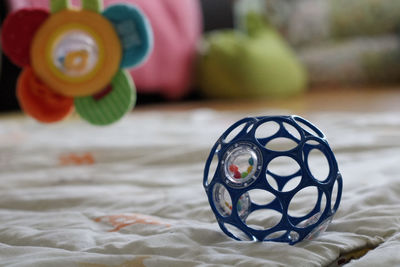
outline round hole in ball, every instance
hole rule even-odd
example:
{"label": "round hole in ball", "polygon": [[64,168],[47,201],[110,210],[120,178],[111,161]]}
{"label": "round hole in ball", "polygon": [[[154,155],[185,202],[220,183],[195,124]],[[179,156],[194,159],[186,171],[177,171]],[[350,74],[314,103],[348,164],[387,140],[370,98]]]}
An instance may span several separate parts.
{"label": "round hole in ball", "polygon": [[258,209],[260,210],[256,210],[249,214],[249,215],[244,223],[250,228],[254,229],[255,230],[265,230],[270,229],[277,225],[280,221],[283,215],[279,212],[271,209]]}
{"label": "round hole in ball", "polygon": [[311,135],[319,137],[324,138],[324,136],[322,132],[308,121],[300,117],[294,117],[295,120],[298,125],[304,130],[306,135]]}
{"label": "round hole in ball", "polygon": [[318,200],[318,189],[314,186],[310,186],[302,189],[295,194],[291,200],[289,205],[288,208],[288,212],[289,216],[296,217],[302,217],[308,215],[315,207]]}
{"label": "round hole in ball", "polygon": [[218,153],[221,149],[221,144],[218,144],[215,150],[215,153]]}
{"label": "round hole in ball", "polygon": [[218,164],[219,162],[217,153],[215,153],[213,157],[211,162],[210,163],[207,167],[208,167],[207,176],[207,182],[206,186],[210,185],[214,177],[217,170]]}
{"label": "round hole in ball", "polygon": [[329,162],[327,156],[319,149],[314,148],[309,152],[307,160],[307,166],[311,174],[314,178],[315,179],[322,182],[326,181],[329,175],[330,169]]}
{"label": "round hole in ball", "polygon": [[246,132],[248,133],[253,129],[254,125],[254,123],[248,123]]}
{"label": "round hole in ball", "polygon": [[227,134],[225,138],[224,137],[224,142],[227,143],[228,143],[234,140],[242,130],[243,130],[247,123],[245,122],[244,122],[237,126],[228,133]]}
{"label": "round hole in ball", "polygon": [[296,231],[290,231],[289,236],[289,240],[292,242],[297,242],[299,240],[300,236]]}
{"label": "round hole in ball", "polygon": [[320,206],[320,210],[321,216],[322,214],[325,210],[327,207],[327,198],[325,194],[326,193],[322,193],[321,198]]}
{"label": "round hole in ball", "polygon": [[311,139],[312,140],[307,140],[307,143],[306,141],[305,146],[309,146],[311,148],[316,148],[321,145],[318,141]]}
{"label": "round hole in ball", "polygon": [[279,156],[274,158],[269,162],[267,167],[267,171],[279,176],[286,177],[291,176],[295,174],[300,170],[300,166],[298,162],[294,159],[292,157],[286,156]]}
{"label": "round hole in ball", "polygon": [[322,215],[327,205],[327,202],[325,194],[323,193],[321,197],[320,208],[320,210],[312,216],[309,218],[297,224],[296,227],[303,228],[305,228],[311,225],[313,225],[317,223]]}
{"label": "round hole in ball", "polygon": [[248,192],[249,196],[252,203],[259,205],[266,205],[270,203],[276,198],[275,195],[265,190],[258,189],[254,189],[249,191]]}
{"label": "round hole in ball", "polygon": [[309,233],[304,239],[307,240],[312,240],[319,236],[320,235],[324,232],[325,232],[327,228],[331,222],[332,218],[332,215],[331,217],[322,222]]}
{"label": "round hole in ball", "polygon": [[286,234],[287,231],[283,230],[279,230],[281,231],[277,231],[272,233],[268,235],[264,238],[264,241],[270,241],[281,237]]}
{"label": "round hole in ball", "polygon": [[223,224],[227,231],[229,232],[236,238],[243,241],[253,241],[253,238],[251,238],[244,232],[237,227],[228,223],[225,223]]}
{"label": "round hole in ball", "polygon": [[298,145],[298,143],[291,139],[286,137],[276,137],[269,141],[265,146],[268,149],[272,151],[283,152],[289,151],[295,149]]}
{"label": "round hole in ball", "polygon": [[255,135],[256,139],[263,139],[268,138],[276,134],[279,130],[280,129],[280,125],[277,123],[273,121],[268,121],[259,125],[256,130]]}
{"label": "round hole in ball", "polygon": [[331,209],[334,214],[336,212],[335,207],[336,203],[338,200],[339,188],[339,184],[337,180],[336,180],[333,187],[331,195]]}
{"label": "round hole in ball", "polygon": [[297,139],[298,140],[302,139],[301,138],[300,132],[292,125],[288,123],[285,122],[284,121],[283,126],[287,132],[289,134],[293,137]]}
{"label": "round hole in ball", "polygon": [[240,218],[243,220],[248,216],[251,203],[250,202],[250,197],[248,192],[242,194],[239,199],[237,203],[237,212]]}
{"label": "round hole in ball", "polygon": [[213,201],[216,208],[218,212],[221,216],[226,217],[230,216],[232,213],[232,200],[228,190],[221,184],[218,183],[214,185],[213,192]]}

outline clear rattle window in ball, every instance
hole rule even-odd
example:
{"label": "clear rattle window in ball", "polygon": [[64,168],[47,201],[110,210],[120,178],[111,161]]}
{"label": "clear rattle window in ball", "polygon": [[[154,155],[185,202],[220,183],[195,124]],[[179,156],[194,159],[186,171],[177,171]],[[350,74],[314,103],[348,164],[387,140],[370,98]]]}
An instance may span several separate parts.
{"label": "clear rattle window in ball", "polygon": [[[227,189],[221,184],[216,184],[214,188],[213,199],[216,208],[220,214],[221,216],[226,217],[230,216],[232,213],[233,206],[232,204],[232,200]],[[243,219],[247,216],[249,212],[250,200],[248,193],[244,193],[239,199],[237,205],[237,210],[239,217]]]}
{"label": "clear rattle window in ball", "polygon": [[72,30],[63,34],[56,42],[53,49],[53,63],[58,70],[65,75],[74,78],[83,76],[91,72],[96,67],[99,57],[99,48],[97,43],[93,37],[88,33],[82,30]]}
{"label": "clear rattle window in ball", "polygon": [[227,183],[235,187],[244,187],[249,185],[254,182],[257,177],[260,168],[261,162],[261,155],[257,147],[249,143],[241,143],[234,146],[225,153],[224,160],[224,169],[225,177],[227,177]]}

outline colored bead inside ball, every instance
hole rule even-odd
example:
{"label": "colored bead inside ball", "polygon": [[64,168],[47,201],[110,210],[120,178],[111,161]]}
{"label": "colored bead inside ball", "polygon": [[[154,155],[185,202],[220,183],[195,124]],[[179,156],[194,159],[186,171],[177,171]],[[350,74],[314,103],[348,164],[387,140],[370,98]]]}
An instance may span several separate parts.
{"label": "colored bead inside ball", "polygon": [[296,116],[269,116],[267,117],[245,118],[231,126],[219,139],[212,149],[206,164],[203,183],[210,205],[223,232],[236,240],[250,240],[283,242],[294,244],[305,239],[310,240],[315,238],[327,229],[340,203],[342,188],[342,179],[333,153],[323,133],[315,126],[303,118]]}
{"label": "colored bead inside ball", "polygon": [[251,180],[253,178],[257,168],[253,168],[253,164],[257,164],[260,153],[254,149],[251,145],[242,143],[244,144],[239,144],[226,153],[225,159],[223,160],[224,166],[225,175],[234,185],[239,187],[243,186],[247,186]]}

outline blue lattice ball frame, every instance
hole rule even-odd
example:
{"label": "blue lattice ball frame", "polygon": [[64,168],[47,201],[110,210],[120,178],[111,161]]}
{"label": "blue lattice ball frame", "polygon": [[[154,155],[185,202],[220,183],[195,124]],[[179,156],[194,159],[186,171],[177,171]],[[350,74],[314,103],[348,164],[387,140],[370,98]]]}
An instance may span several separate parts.
{"label": "blue lattice ball frame", "polygon": [[[266,116],[264,117],[251,117],[240,120],[227,129],[212,148],[205,167],[203,183],[210,205],[223,232],[232,238],[238,240],[251,240],[285,242],[292,245],[305,239],[310,240],[326,230],[340,204],[343,183],[335,157],[324,135],[316,126],[299,116]],[[317,188],[317,200],[315,204],[306,215],[298,216],[291,216],[288,212],[290,204],[295,195],[302,190],[311,187]],[[259,210],[271,210],[282,215],[280,219],[273,227],[260,230],[246,224],[248,218],[251,213]],[[299,170],[287,176],[279,175],[269,171],[268,165],[277,157],[286,157],[298,163]],[[317,150],[325,156],[329,167],[328,173],[325,179],[316,178],[309,165],[309,156],[312,150]],[[253,190],[263,190],[274,196],[274,200],[266,204],[255,203],[251,198],[249,193]],[[283,139],[295,145],[287,149],[273,148],[269,145],[279,139]],[[276,125],[277,131],[260,137],[259,130],[266,125]],[[248,169],[240,173],[237,165],[231,164],[233,160],[244,163],[241,158],[248,159]],[[285,185],[297,177],[300,177],[298,185],[290,190],[283,190]],[[266,177],[272,177],[277,183],[272,185]]]}

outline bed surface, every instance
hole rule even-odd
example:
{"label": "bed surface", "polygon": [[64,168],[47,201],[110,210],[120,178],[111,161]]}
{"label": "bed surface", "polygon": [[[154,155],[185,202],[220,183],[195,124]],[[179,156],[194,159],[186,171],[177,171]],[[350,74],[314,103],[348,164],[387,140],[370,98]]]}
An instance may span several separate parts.
{"label": "bed surface", "polygon": [[212,146],[226,128],[243,117],[253,115],[291,114],[291,111],[266,109],[224,111],[205,108],[197,108],[185,111],[156,111],[134,112],[115,125],[103,128],[93,127],[79,120],[72,119],[57,125],[44,126],[24,117],[13,118],[1,117],[0,125],[0,266],[234,266],[334,266],[344,254],[371,248],[362,258],[350,262],[347,266],[392,266],[400,264],[400,138],[400,111],[358,112],[316,111],[301,115],[315,124],[325,133],[335,153],[344,181],[343,195],[340,207],[332,223],[324,234],[314,241],[305,241],[293,246],[268,242],[237,242],[224,235],[218,226],[210,208],[202,184],[205,161]]}

